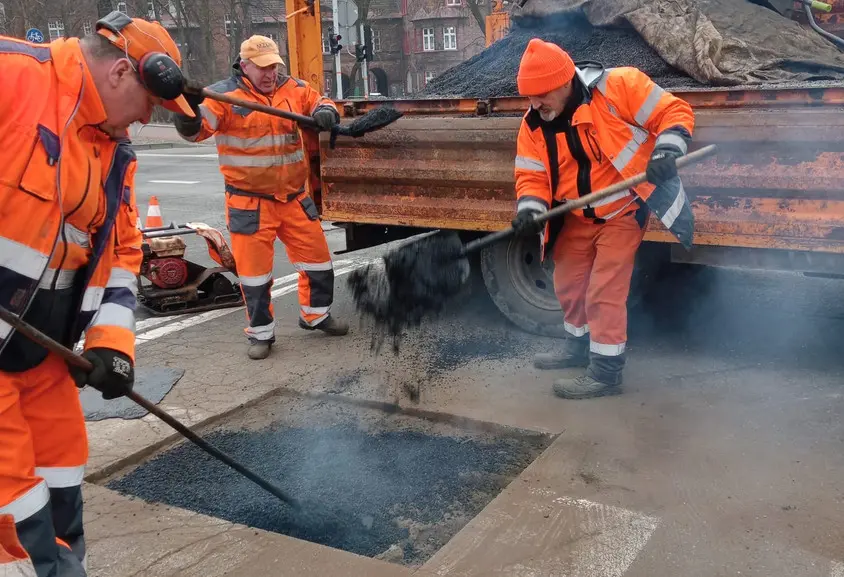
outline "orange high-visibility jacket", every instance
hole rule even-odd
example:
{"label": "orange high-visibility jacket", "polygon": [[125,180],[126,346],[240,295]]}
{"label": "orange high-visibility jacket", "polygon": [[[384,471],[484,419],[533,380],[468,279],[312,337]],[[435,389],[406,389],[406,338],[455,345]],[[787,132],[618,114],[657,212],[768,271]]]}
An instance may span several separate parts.
{"label": "orange high-visibility jacket", "polygon": [[[136,282],[142,259],[142,235],[138,229],[134,190],[135,155],[127,141],[116,142],[95,127],[106,119],[105,111],[82,54],[78,39],[60,39],[48,45],[38,45],[0,36],[0,70],[11,89],[0,91],[0,305],[24,318],[66,346],[74,344],[85,333],[85,348],[103,347],[115,349],[134,359]],[[0,321],[0,370],[17,371],[37,366],[46,356],[46,351]]]}
{"label": "orange high-visibility jacket", "polygon": [[[225,181],[226,190],[233,194],[264,195],[273,196],[282,203],[292,200],[308,189],[309,166],[301,131],[295,122],[205,98],[200,107],[202,120],[199,132],[190,136],[181,128],[190,126],[190,120],[177,122],[177,127],[184,138],[190,141],[202,141],[214,135],[217,145],[220,169]],[[304,81],[280,75],[275,92],[267,97],[255,90],[237,63],[230,78],[210,86],[209,90],[303,115],[310,116],[323,107],[333,110],[339,119],[336,107],[330,99],[322,96]]]}
{"label": "orange high-visibility jacket", "polygon": [[[530,109],[523,119],[518,137],[515,170],[517,210],[547,211],[553,204],[582,196],[644,172],[655,146],[663,142],[676,145],[685,155],[694,127],[694,115],[690,104],[657,86],[645,73],[631,67],[608,69],[592,64],[578,68],[576,73],[586,91],[583,102],[575,111],[571,119],[572,132],[576,131],[577,138],[542,121],[536,111]],[[663,219],[669,229],[676,234],[681,227],[674,214],[679,208],[663,210],[664,206],[675,207],[675,200],[686,202],[682,186],[663,186],[657,189],[649,182],[619,193],[583,209],[572,211],[581,218],[607,220],[638,210],[637,197],[653,205],[661,219],[667,211],[673,219]],[[652,194],[673,197],[651,199]],[[682,212],[684,217],[691,216],[690,210]]]}

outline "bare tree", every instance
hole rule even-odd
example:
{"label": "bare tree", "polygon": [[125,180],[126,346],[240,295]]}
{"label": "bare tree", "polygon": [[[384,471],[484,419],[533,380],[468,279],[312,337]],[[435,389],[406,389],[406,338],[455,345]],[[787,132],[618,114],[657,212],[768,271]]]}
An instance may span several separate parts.
{"label": "bare tree", "polygon": [[464,0],[475,20],[480,29],[481,33],[485,34],[486,30],[486,16],[481,8],[478,3],[478,0]]}

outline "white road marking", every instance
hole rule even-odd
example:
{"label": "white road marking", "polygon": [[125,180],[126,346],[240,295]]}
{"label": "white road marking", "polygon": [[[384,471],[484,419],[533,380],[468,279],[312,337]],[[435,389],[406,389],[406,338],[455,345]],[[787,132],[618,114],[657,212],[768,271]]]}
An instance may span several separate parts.
{"label": "white road marking", "polygon": [[[558,496],[552,489],[534,488],[519,508],[491,505],[475,518],[426,564],[425,569],[430,573],[442,576],[457,574],[467,577],[507,576],[532,577],[622,577],[652,536],[660,522],[659,518],[623,508],[565,496]],[[474,558],[482,551],[486,567],[480,570]],[[502,500],[507,503],[518,494],[525,496],[518,488]]]}
{"label": "white road marking", "polygon": [[160,317],[153,317],[146,319],[136,321],[136,333],[144,331],[157,326],[178,320],[172,316],[162,316]]}
{"label": "white road marking", "polygon": [[570,569],[566,574],[571,577],[622,577],[659,525],[659,518],[644,515],[634,511],[581,499],[566,497],[558,497],[553,502],[569,508],[568,516],[574,508],[576,521],[572,526],[578,533],[594,537],[578,540],[575,546],[569,551]]}
{"label": "white road marking", "polygon": [[[152,341],[163,336],[194,326],[204,323],[217,318],[243,310],[243,306],[204,312],[169,324],[141,332],[136,330],[136,345]],[[270,292],[273,299],[294,292],[298,290],[298,272],[293,275],[288,275],[277,280],[289,279],[287,284],[282,284]],[[342,276],[367,264],[368,261],[359,262],[347,261],[336,261],[335,265],[342,262],[350,265],[335,269],[335,278]]]}
{"label": "white road marking", "polygon": [[199,184],[201,181],[195,181],[173,180],[150,180],[149,183],[160,184],[173,184],[192,185]]}
{"label": "white road marking", "polygon": [[[156,317],[136,321],[136,345],[153,340],[170,333],[215,319],[230,313],[236,312],[244,308],[241,306],[204,312],[193,315],[180,315]],[[271,297],[276,298],[297,290],[299,274],[297,272],[274,279]],[[338,260],[333,262],[335,267],[335,278],[346,274],[369,263],[369,261]],[[85,341],[84,336],[73,349],[78,352],[82,351]]]}
{"label": "white road marking", "polygon": [[[140,333],[147,330],[160,325],[173,322],[185,317],[173,316],[164,316],[162,317],[154,317],[141,320],[136,322],[136,333]],[[279,288],[292,282],[298,281],[299,272],[295,272],[286,276],[275,278],[273,284],[273,289]],[[354,261],[346,260],[338,260],[334,262],[335,270],[354,264]]]}
{"label": "white road marking", "polygon": [[844,563],[833,561],[831,565],[831,570],[830,577],[844,577]]}
{"label": "white road marking", "polygon": [[193,158],[212,159],[216,159],[218,155],[216,153],[210,154],[176,154],[158,153],[139,152],[135,155],[141,157],[149,157],[172,158]]}

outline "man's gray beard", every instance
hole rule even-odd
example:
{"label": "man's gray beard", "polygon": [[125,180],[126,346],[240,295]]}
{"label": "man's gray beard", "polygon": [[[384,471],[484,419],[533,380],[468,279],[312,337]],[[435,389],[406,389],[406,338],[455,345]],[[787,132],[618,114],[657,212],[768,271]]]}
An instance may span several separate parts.
{"label": "man's gray beard", "polygon": [[550,122],[554,120],[558,115],[554,110],[546,112],[539,111],[539,114],[542,120],[546,122]]}

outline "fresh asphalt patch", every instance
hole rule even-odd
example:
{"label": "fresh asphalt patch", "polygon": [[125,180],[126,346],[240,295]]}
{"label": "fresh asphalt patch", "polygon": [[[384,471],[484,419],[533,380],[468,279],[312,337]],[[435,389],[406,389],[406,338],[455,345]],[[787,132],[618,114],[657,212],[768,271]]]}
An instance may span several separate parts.
{"label": "fresh asphalt patch", "polygon": [[276,483],[303,505],[298,513],[187,442],[180,444],[107,483],[108,488],[127,494],[363,555],[414,566],[421,565],[482,509],[552,442],[551,436],[504,428],[473,430],[398,413],[389,413],[332,401],[291,398],[281,395],[253,408],[204,436],[213,444]]}

